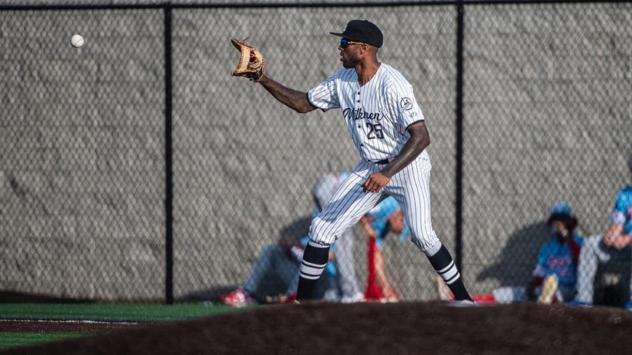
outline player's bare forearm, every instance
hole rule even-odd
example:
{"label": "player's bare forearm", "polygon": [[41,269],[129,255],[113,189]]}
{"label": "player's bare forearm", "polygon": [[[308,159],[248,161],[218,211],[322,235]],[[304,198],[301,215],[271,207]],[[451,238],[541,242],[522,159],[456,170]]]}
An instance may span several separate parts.
{"label": "player's bare forearm", "polygon": [[398,155],[382,171],[371,174],[363,185],[364,191],[373,192],[378,192],[389,182],[392,177],[407,166],[418,157],[429,144],[430,140],[428,132],[424,121],[420,121],[409,126],[407,130],[410,135],[408,140]]}
{"label": "player's bare forearm", "polygon": [[384,288],[391,288],[385,269],[385,264],[383,255],[381,250],[377,248],[375,255],[375,259],[376,277],[377,283]]}
{"label": "player's bare forearm", "polygon": [[369,218],[365,216],[363,216],[360,221],[362,228],[366,234],[368,238],[374,239],[378,236],[377,235],[374,229],[371,227]]}
{"label": "player's bare forearm", "polygon": [[400,152],[381,172],[390,179],[396,174],[407,166],[419,156],[430,143],[429,133],[428,132],[424,121],[420,121],[409,126],[408,130],[410,137]]}
{"label": "player's bare forearm", "polygon": [[296,111],[296,112],[303,113],[309,112],[315,109],[315,108],[309,101],[305,92],[303,92],[288,88],[270,78],[265,75],[262,75],[258,82],[275,98],[280,102]]}

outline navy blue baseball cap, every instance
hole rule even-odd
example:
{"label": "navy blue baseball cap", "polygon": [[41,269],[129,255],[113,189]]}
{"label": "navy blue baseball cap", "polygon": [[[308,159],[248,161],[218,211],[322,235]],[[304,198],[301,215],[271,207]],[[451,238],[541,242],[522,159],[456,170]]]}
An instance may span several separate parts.
{"label": "navy blue baseball cap", "polygon": [[567,202],[563,201],[557,201],[551,206],[550,211],[551,215],[562,215],[571,216],[572,212],[572,210],[570,206]]}
{"label": "navy blue baseball cap", "polygon": [[378,48],[382,47],[383,41],[383,35],[380,29],[373,23],[367,20],[350,20],[342,33],[330,32],[331,34],[346,38],[352,41],[360,42],[369,44]]}
{"label": "navy blue baseball cap", "polygon": [[577,225],[578,222],[576,217],[572,215],[572,210],[570,206],[566,201],[560,201],[553,204],[550,209],[550,215],[547,221],[547,225],[551,226],[554,221],[559,221],[563,223],[570,229],[574,229]]}

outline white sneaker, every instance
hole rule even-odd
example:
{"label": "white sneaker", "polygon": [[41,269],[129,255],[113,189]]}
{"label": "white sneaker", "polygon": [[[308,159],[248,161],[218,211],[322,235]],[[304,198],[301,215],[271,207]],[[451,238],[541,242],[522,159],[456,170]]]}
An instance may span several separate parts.
{"label": "white sneaker", "polygon": [[365,300],[364,295],[360,292],[357,293],[351,296],[343,296],[340,301],[342,303],[348,304],[349,303],[355,303],[364,302]]}
{"label": "white sneaker", "polygon": [[551,275],[546,277],[543,283],[542,290],[539,298],[538,299],[538,303],[543,304],[551,304],[553,301],[557,291],[558,287],[558,280],[555,275]]}
{"label": "white sneaker", "polygon": [[339,299],[337,290],[333,289],[328,289],[330,290],[326,290],[324,295],[323,296],[323,300],[327,302],[337,302]]}
{"label": "white sneaker", "polygon": [[461,308],[459,307],[471,307],[476,306],[478,305],[474,302],[470,300],[456,300],[451,302],[449,302],[448,305],[449,306]]}

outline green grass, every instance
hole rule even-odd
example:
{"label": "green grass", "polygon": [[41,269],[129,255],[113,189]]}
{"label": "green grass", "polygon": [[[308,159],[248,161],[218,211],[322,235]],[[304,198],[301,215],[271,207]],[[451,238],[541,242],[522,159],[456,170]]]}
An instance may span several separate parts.
{"label": "green grass", "polygon": [[[198,303],[182,303],[172,305],[150,304],[0,304],[0,319],[43,320],[82,320],[105,321],[167,321],[197,318],[222,313],[237,311],[229,306]],[[0,332],[0,351],[11,349],[17,347],[33,345],[86,336],[90,336],[94,332],[42,331],[27,331],[23,332]]]}
{"label": "green grass", "polygon": [[84,332],[11,332],[0,333],[0,351],[6,350],[22,346],[27,346],[40,344],[85,336],[91,334]]}
{"label": "green grass", "polygon": [[171,305],[151,304],[0,304],[0,319],[35,319],[58,320],[86,320],[109,321],[161,321],[197,318],[219,313],[232,311],[236,309],[223,305],[217,305],[198,303],[184,303]]}

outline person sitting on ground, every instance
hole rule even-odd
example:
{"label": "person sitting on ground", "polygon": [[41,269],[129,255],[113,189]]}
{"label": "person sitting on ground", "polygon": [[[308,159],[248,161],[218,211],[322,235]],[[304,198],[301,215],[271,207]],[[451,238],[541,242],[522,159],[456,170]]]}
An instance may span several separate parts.
{"label": "person sitting on ground", "polygon": [[566,202],[560,202],[553,205],[547,223],[551,231],[551,239],[542,246],[539,253],[537,264],[533,272],[533,276],[526,289],[529,300],[544,304],[569,302],[573,300],[576,293],[577,271],[581,247],[583,242],[582,238],[575,233],[578,222],[577,218],[571,214],[571,208]]}
{"label": "person sitting on ground", "polygon": [[[306,234],[301,238],[283,234],[277,243],[266,246],[256,260],[246,281],[243,285],[220,298],[220,302],[227,305],[238,307],[261,303],[282,303],[290,301],[295,298],[298,281],[298,273],[304,249],[308,239]],[[336,272],[334,263],[330,263],[321,285],[323,295],[329,285],[328,279],[335,276]],[[280,292],[267,293],[263,285],[273,279],[280,287]],[[332,260],[334,255],[329,255]]]}

